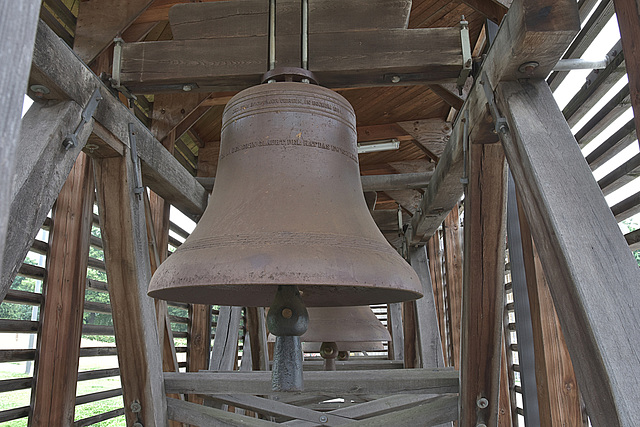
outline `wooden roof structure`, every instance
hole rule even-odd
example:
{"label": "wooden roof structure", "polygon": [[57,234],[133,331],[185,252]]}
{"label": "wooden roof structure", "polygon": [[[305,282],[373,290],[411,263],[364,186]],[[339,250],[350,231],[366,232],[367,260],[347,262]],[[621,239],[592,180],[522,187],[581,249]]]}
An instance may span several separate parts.
{"label": "wooden roof structure", "polygon": [[[582,402],[593,426],[634,426],[640,422],[640,351],[633,326],[639,323],[640,271],[629,249],[638,249],[638,231],[622,236],[616,222],[640,212],[640,191],[610,208],[603,197],[637,177],[640,165],[637,155],[596,183],[591,172],[635,139],[640,126],[640,4],[638,0],[310,0],[309,66],[321,83],[341,94],[355,107],[359,143],[397,139],[399,150],[359,154],[363,188],[377,195],[372,215],[388,240],[401,251],[420,276],[426,297],[382,308],[392,338],[388,360],[367,359],[343,363],[347,372],[305,372],[306,393],[295,396],[270,393],[268,372],[225,372],[236,369],[240,317],[244,318],[244,356],[254,371],[267,371],[269,366],[263,308],[216,307],[216,339],[210,354],[212,307],[200,304],[174,305],[188,311],[188,318],[169,315],[167,302],[153,301],[145,293],[153,271],[180,242],[168,234],[189,235],[169,221],[170,204],[196,220],[203,214],[218,164],[222,111],[235,92],[259,83],[268,66],[268,0],[27,0],[1,3],[0,32],[7,60],[0,64],[0,116],[7,143],[0,156],[0,301],[42,306],[39,322],[0,321],[3,331],[38,332],[38,350],[0,352],[3,361],[37,360],[33,378],[0,381],[0,391],[32,388],[31,406],[0,411],[0,421],[28,416],[32,425],[88,425],[124,413],[127,425],[438,425],[458,420],[460,426],[518,426],[517,392],[526,396],[522,414],[530,425],[583,425]],[[112,351],[80,349],[80,335],[106,330],[82,323],[83,310],[113,314],[122,390],[89,397],[76,397],[76,381],[115,373],[78,373],[78,358]],[[551,93],[568,74],[554,70],[560,59],[580,58],[599,29],[617,11],[622,41],[610,54],[607,67],[590,74],[588,82],[561,112]],[[298,66],[300,3],[298,0],[278,0],[276,42],[278,66]],[[124,408],[74,423],[75,404],[123,394]],[[580,149],[622,113],[621,103],[631,103],[635,117],[585,159]],[[626,71],[630,83],[573,135],[573,127]],[[188,373],[179,371],[172,323],[188,324]],[[9,289],[16,274],[47,280],[43,296]],[[109,290],[110,305],[85,302],[85,288]],[[47,254],[47,269],[23,264],[29,249]],[[87,267],[106,270],[109,284],[87,280]],[[37,101],[21,121],[18,108],[25,92]],[[89,246],[104,249],[104,262],[89,257]],[[51,231],[49,243],[35,240],[41,226]],[[321,406],[329,397],[344,397],[343,406]],[[224,404],[262,415],[221,410]],[[92,224],[100,224],[101,238],[90,235]],[[517,327],[518,344],[504,341]]]}

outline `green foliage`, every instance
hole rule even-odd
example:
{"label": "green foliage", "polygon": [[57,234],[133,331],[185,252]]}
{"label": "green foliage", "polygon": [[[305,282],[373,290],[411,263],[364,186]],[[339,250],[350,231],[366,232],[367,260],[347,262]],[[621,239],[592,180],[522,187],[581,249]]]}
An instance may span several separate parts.
{"label": "green foliage", "polygon": [[640,267],[640,250],[637,250],[633,252],[633,254],[637,262],[639,267]]}
{"label": "green foliage", "polygon": [[[19,320],[31,320],[32,310],[32,306],[27,305],[2,302],[0,305],[0,318],[4,319]],[[16,276],[10,289],[31,292],[36,292],[36,280],[20,276]],[[27,256],[25,263],[33,265],[37,265],[36,261],[28,257]]]}

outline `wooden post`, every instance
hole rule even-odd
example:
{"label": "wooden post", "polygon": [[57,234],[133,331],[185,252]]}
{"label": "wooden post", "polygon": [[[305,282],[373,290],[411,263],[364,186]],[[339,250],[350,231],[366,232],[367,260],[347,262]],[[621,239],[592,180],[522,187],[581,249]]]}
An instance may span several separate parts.
{"label": "wooden post", "polygon": [[457,204],[445,219],[443,224],[445,255],[445,263],[449,301],[450,323],[449,327],[450,331],[452,352],[451,356],[454,368],[459,370],[460,360],[460,339],[461,317],[462,291],[462,248],[460,236],[458,207]]}
{"label": "wooden post", "polygon": [[463,302],[460,376],[461,380],[461,427],[475,427],[479,422],[491,426],[496,426],[499,403],[499,384],[502,338],[502,317],[504,305],[504,266],[506,219],[506,170],[503,148],[498,144],[470,144],[469,178],[468,191],[465,200]]}
{"label": "wooden post", "polygon": [[440,368],[445,366],[434,300],[432,290],[426,247],[420,246],[411,251],[411,264],[420,279],[423,290],[423,297],[415,301],[416,313],[416,320],[418,340],[418,350],[420,363],[420,367],[425,368]]}
{"label": "wooden post", "polygon": [[[121,377],[125,412],[128,425],[139,421],[144,425],[166,426],[167,422],[161,353],[159,346],[154,304],[152,299],[147,296],[147,289],[151,276],[143,199],[134,193],[135,173],[129,150],[125,149],[124,157],[96,159],[94,163],[101,226],[110,296]],[[141,412],[134,413],[131,407],[135,401],[141,405]]]}
{"label": "wooden post", "polygon": [[625,64],[629,82],[630,97],[633,111],[636,130],[640,133],[640,30],[640,0],[613,0],[615,10],[621,37],[625,60]]}
{"label": "wooden post", "polygon": [[440,237],[438,231],[429,240],[427,246],[428,251],[429,265],[435,304],[439,327],[443,353],[445,361],[449,366],[449,361],[447,356],[445,315],[444,310],[444,294],[442,288],[442,268],[440,246]]}
{"label": "wooden post", "polygon": [[234,369],[237,357],[237,347],[240,321],[241,317],[241,307],[220,306],[219,313],[214,339],[214,342],[209,369],[215,371],[230,371]]}
{"label": "wooden post", "polygon": [[[19,2],[1,2],[0,7],[0,48],[3,53],[2,65],[0,65],[0,123],[0,133],[3,137],[3,147],[0,151],[0,200],[4,201],[0,205],[0,277],[4,278],[6,274],[4,264],[5,243],[10,215],[10,205],[6,201],[10,200],[13,186],[16,154],[19,140],[20,128],[20,120],[24,95],[26,91],[41,0],[28,0]],[[5,285],[0,284],[0,302],[6,294]]]}
{"label": "wooden post", "polygon": [[635,426],[640,419],[640,387],[640,351],[636,331],[629,326],[640,323],[640,315],[636,306],[640,298],[640,271],[616,222],[565,120],[556,105],[549,87],[544,81],[533,80],[528,82],[502,82],[497,87],[499,105],[509,122],[510,133],[504,136],[503,144],[543,266],[546,277],[553,278],[550,289],[555,305],[562,308],[558,314],[591,421],[594,426]]}
{"label": "wooden post", "polygon": [[58,197],[54,209],[49,252],[47,259],[47,277],[38,343],[39,348],[34,377],[35,383],[32,400],[31,426],[73,426],[80,345],[82,330],[84,301],[95,186],[91,161],[85,154],[81,152]]}
{"label": "wooden post", "polygon": [[[190,304],[189,315],[190,320],[189,331],[189,350],[187,364],[189,372],[196,372],[208,369],[209,365],[211,334],[211,306],[203,304]],[[190,394],[189,400],[196,403],[202,403],[202,399]]]}
{"label": "wooden post", "polygon": [[252,366],[252,370],[269,370],[269,362],[267,346],[266,320],[265,313],[265,308],[248,307],[246,308],[247,316],[247,329],[249,336]]}
{"label": "wooden post", "polygon": [[402,303],[392,303],[387,305],[388,309],[387,322],[389,331],[391,336],[391,340],[389,343],[389,358],[392,360],[404,360],[404,341],[402,319]]}
{"label": "wooden post", "polygon": [[511,398],[510,397],[509,381],[508,374],[509,376],[505,344],[503,339],[502,346],[501,359],[500,384],[498,418],[498,427],[508,427],[517,426],[517,424],[512,424]]}
{"label": "wooden post", "polygon": [[530,305],[535,355],[535,367],[541,427],[550,427],[560,425],[570,427],[583,427],[580,395],[573,367],[548,286],[539,257],[532,240],[530,228],[524,215],[522,206],[519,202],[520,224],[524,264]]}
{"label": "wooden post", "polygon": [[402,320],[404,344],[404,368],[418,368],[420,364],[419,354],[417,349],[418,345],[418,336],[416,328],[416,307],[414,301],[402,302]]}

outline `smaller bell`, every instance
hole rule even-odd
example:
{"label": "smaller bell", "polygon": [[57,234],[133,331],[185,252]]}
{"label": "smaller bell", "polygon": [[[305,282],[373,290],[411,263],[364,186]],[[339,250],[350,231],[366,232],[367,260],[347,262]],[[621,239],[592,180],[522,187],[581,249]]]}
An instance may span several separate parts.
{"label": "smaller bell", "polygon": [[302,335],[303,351],[308,352],[320,352],[325,362],[325,370],[335,370],[335,357],[345,361],[350,351],[369,351],[384,350],[383,341],[390,341],[391,337],[387,329],[377,318],[369,306],[353,306],[351,307],[330,307],[308,308],[309,321],[307,331]]}

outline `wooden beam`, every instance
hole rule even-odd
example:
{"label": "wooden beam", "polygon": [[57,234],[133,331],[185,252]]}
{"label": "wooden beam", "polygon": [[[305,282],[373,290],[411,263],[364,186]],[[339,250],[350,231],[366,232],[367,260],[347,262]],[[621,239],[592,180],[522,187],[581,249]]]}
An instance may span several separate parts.
{"label": "wooden beam", "polygon": [[[455,28],[424,28],[426,29],[360,31],[312,34],[309,38],[309,50],[314,53],[310,69],[325,87],[340,88],[365,86],[396,85],[391,81],[395,75],[405,84],[441,83],[454,80],[460,72],[461,50],[459,30]],[[181,91],[185,84],[196,85],[193,90],[204,91],[239,90],[259,83],[268,65],[266,56],[268,36],[133,43],[125,44],[123,48],[122,83],[135,92]],[[278,66],[299,66],[299,35],[286,35],[280,38],[283,44],[278,53]]]}
{"label": "wooden beam", "polygon": [[[506,224],[506,165],[502,146],[495,144],[472,144],[470,148],[468,192],[465,201],[463,294],[462,300],[461,375],[461,427],[473,427],[480,423],[496,426],[499,402],[499,383],[502,337],[502,323],[504,288],[504,267]],[[478,399],[486,399],[486,405],[478,405]]]}
{"label": "wooden beam", "polygon": [[406,301],[402,303],[402,317],[404,352],[404,368],[420,368],[420,356],[418,350],[418,333],[416,327],[417,325],[415,301]]}
{"label": "wooden beam", "polygon": [[153,0],[92,0],[80,2],[78,6],[78,16],[75,28],[74,50],[85,63],[89,64],[104,50],[112,43],[114,38],[121,35],[134,20],[153,3]]}
{"label": "wooden beam", "polygon": [[632,107],[634,114],[636,131],[640,132],[640,25],[640,0],[613,0],[619,27],[624,52],[626,69],[628,77],[630,90]]}
{"label": "wooden beam", "polygon": [[[550,288],[556,306],[562,307],[558,314],[588,411],[594,425],[631,426],[640,418],[640,410],[636,403],[640,398],[640,390],[633,385],[640,382],[640,350],[629,336],[629,326],[639,321],[637,311],[629,304],[640,299],[640,274],[636,263],[568,127],[556,105],[548,86],[542,80],[525,83],[503,83],[498,86],[499,103],[506,115],[512,134],[505,137],[503,144],[542,262],[546,276],[555,278]],[[557,156],[550,160],[548,150],[554,150]]]}
{"label": "wooden beam", "polygon": [[[109,280],[109,293],[112,310],[127,423],[132,424],[138,420],[145,425],[166,426],[166,406],[164,386],[162,380],[162,360],[158,337],[154,303],[146,294],[151,275],[143,200],[134,194],[135,173],[128,149],[123,157],[96,159],[94,163],[101,231],[104,247],[106,269]],[[137,401],[141,406],[141,413],[132,412],[131,404]]]}
{"label": "wooden beam", "polygon": [[29,0],[13,4],[4,2],[0,7],[0,35],[2,42],[3,60],[0,69],[0,118],[0,133],[3,137],[3,148],[0,152],[0,200],[4,200],[0,205],[0,277],[2,281],[0,285],[0,302],[4,297],[10,284],[5,284],[6,277],[13,277],[13,268],[7,270],[5,256],[5,249],[17,250],[8,241],[9,220],[12,216],[10,212],[10,204],[5,201],[11,200],[14,184],[14,170],[20,170],[16,166],[16,154],[19,146],[20,126],[20,120],[23,102],[27,87],[27,82],[41,1],[37,0]]}
{"label": "wooden beam", "polygon": [[[523,0],[512,4],[485,59],[481,70],[488,78],[490,84],[494,85],[503,80],[516,80],[520,78],[543,78],[547,76],[562,55],[580,27],[576,3],[572,0]],[[485,143],[498,142],[493,130],[494,125],[485,106],[486,100],[482,86],[476,82],[454,124],[452,133],[444,152],[440,158],[433,177],[420,205],[421,214],[413,216],[412,223],[414,233],[413,244],[425,244],[454,206],[461,198],[463,191],[460,179],[463,173],[462,147],[465,110],[469,110],[469,123],[470,139],[472,143]],[[539,65],[530,72],[519,72],[519,66],[528,61],[536,61]]]}
{"label": "wooden beam", "polygon": [[460,360],[460,343],[462,303],[462,262],[463,258],[459,219],[458,206],[456,205],[445,219],[443,225],[443,235],[445,254],[445,267],[449,300],[449,304],[450,322],[449,327],[451,338],[451,344],[452,352],[451,356],[454,368],[459,370]]}
{"label": "wooden beam", "polygon": [[169,419],[181,422],[189,425],[213,427],[243,426],[252,427],[272,427],[275,423],[268,421],[237,414],[228,411],[196,404],[194,403],[181,401],[176,399],[167,398],[167,414]]}
{"label": "wooden beam", "polygon": [[219,311],[209,369],[216,371],[232,371],[236,365],[238,338],[242,307],[220,306]]}
{"label": "wooden beam", "polygon": [[9,208],[11,226],[8,231],[3,256],[3,274],[0,286],[0,300],[3,299],[31,246],[40,228],[45,220],[78,156],[91,132],[91,125],[87,123],[78,136],[78,145],[66,151],[62,145],[62,141],[67,134],[73,133],[80,120],[81,108],[74,101],[55,102],[35,103],[22,120],[21,144],[17,148],[15,163],[16,168],[13,181],[14,187],[13,194],[8,198],[11,202],[2,204]]}
{"label": "wooden beam", "polygon": [[428,251],[429,267],[434,298],[440,334],[441,344],[441,348],[443,352],[443,357],[449,366],[449,357],[447,349],[447,336],[445,320],[444,293],[443,289],[442,266],[442,259],[440,245],[440,237],[438,232],[431,237],[427,245]]}
{"label": "wooden beam", "polygon": [[263,307],[246,307],[247,326],[247,330],[251,344],[250,348],[252,356],[252,370],[269,370],[269,363],[267,345],[266,318],[265,311]]}
{"label": "wooden beam", "polygon": [[52,92],[46,97],[53,99],[71,99],[80,105],[85,105],[94,90],[99,87],[104,99],[99,104],[94,115],[95,121],[101,124],[107,135],[106,139],[111,139],[126,147],[130,147],[128,128],[128,123],[133,123],[137,141],[137,151],[141,160],[144,183],[163,198],[188,215],[201,215],[206,207],[207,197],[206,192],[195,180],[160,144],[151,133],[110,91],[91,70],[86,67],[68,47],[42,22],[38,28],[31,72],[31,83],[45,84]]}
{"label": "wooden beam", "polygon": [[389,358],[394,361],[404,361],[404,340],[402,318],[402,303],[392,303],[388,305],[387,326],[391,336],[391,340],[389,343]]}
{"label": "wooden beam", "polygon": [[190,92],[186,93],[159,94],[155,94],[154,98],[152,116],[152,133],[157,140],[162,141],[171,131],[175,129],[208,98],[208,94]]}
{"label": "wooden beam", "polygon": [[449,105],[451,107],[457,110],[461,110],[464,101],[461,97],[454,93],[449,91],[449,90],[441,85],[433,84],[428,86],[431,91],[433,92]]}
{"label": "wooden beam", "polygon": [[[187,366],[189,372],[197,372],[201,370],[205,370],[209,368],[209,364],[211,341],[211,306],[206,304],[190,304],[189,313],[190,324],[189,325],[189,351],[187,357]],[[202,404],[202,399],[191,394],[188,399],[192,402]]]}
{"label": "wooden beam", "polygon": [[531,314],[531,320],[533,331],[533,342],[535,353],[535,368],[540,421],[540,426],[549,427],[560,425],[571,427],[582,427],[583,423],[579,389],[568,350],[543,270],[539,255],[536,250],[532,240],[531,231],[525,217],[522,205],[518,204],[524,264]]}
{"label": "wooden beam", "polygon": [[[377,371],[329,371],[304,373],[305,391],[295,395],[316,394],[318,393],[341,396],[371,394],[381,395],[398,393],[407,394],[434,394],[457,393],[459,388],[458,371],[446,368],[444,369],[397,369]],[[271,388],[271,372],[256,371],[258,372],[210,372],[188,373],[165,373],[165,387],[168,392],[183,393],[218,394],[246,394],[284,396],[292,394],[284,392],[273,392]]]}
{"label": "wooden beam", "polygon": [[73,425],[74,417],[81,333],[82,328],[90,233],[95,189],[91,161],[86,155],[80,154],[57,199],[54,209],[49,252],[47,259],[48,270],[38,343],[39,350],[35,368],[35,386],[33,391],[31,421],[35,425]]}

